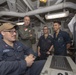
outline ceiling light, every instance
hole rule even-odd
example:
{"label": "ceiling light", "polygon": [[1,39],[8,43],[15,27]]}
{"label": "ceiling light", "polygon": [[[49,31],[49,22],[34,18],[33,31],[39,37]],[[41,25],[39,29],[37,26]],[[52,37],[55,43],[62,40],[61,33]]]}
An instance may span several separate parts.
{"label": "ceiling light", "polygon": [[23,25],[25,23],[23,22],[18,22],[20,23],[16,23],[16,25]]}
{"label": "ceiling light", "polygon": [[69,11],[65,11],[63,12],[57,13],[45,15],[45,18],[48,19],[53,19],[66,17],[69,15]]}
{"label": "ceiling light", "polygon": [[46,3],[48,1],[46,0],[40,0],[40,2],[42,2]]}

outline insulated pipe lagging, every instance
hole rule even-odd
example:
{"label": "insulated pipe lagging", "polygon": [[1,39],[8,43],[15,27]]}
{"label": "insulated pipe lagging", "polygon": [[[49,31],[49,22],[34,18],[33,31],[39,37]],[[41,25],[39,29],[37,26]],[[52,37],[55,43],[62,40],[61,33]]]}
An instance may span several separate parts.
{"label": "insulated pipe lagging", "polygon": [[64,3],[59,3],[61,4],[54,5],[47,7],[34,10],[24,13],[20,13],[11,11],[2,11],[0,12],[0,16],[6,15],[9,16],[22,17],[26,16],[24,15],[30,15],[28,16],[32,15],[36,15],[42,13],[53,11],[58,10],[65,8],[67,8],[76,9],[76,4],[71,2],[66,2]]}

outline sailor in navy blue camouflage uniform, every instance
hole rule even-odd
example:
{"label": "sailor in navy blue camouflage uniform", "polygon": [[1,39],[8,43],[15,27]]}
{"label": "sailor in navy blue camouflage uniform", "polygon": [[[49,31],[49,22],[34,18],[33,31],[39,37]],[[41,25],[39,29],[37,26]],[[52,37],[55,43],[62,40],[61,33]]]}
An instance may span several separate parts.
{"label": "sailor in navy blue camouflage uniform", "polygon": [[63,31],[59,28],[61,28],[61,22],[59,21],[55,21],[53,25],[54,31],[55,31],[54,36],[54,43],[53,41],[54,49],[54,55],[59,55],[66,56],[67,54],[67,49],[71,48],[70,47],[71,40],[69,34],[67,32]]}
{"label": "sailor in navy blue camouflage uniform", "polygon": [[51,35],[49,35],[49,30],[47,26],[44,26],[43,29],[43,35],[39,38],[38,47],[38,55],[42,61],[42,59],[47,59],[47,58],[51,53],[51,51],[53,47],[53,39]]}
{"label": "sailor in navy blue camouflage uniform", "polygon": [[17,27],[16,26],[11,24],[12,23],[5,23],[1,26],[0,27],[0,31],[3,37],[4,38],[0,40],[0,75],[39,75],[40,71],[41,71],[43,66],[45,62],[46,61],[36,61],[34,62],[35,59],[33,50],[29,48],[28,48],[18,41],[16,41],[16,29]]}

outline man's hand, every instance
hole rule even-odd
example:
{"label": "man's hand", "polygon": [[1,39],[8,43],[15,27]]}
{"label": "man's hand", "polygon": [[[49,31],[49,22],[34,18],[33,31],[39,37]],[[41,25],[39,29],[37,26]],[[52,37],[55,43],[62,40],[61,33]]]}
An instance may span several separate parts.
{"label": "man's hand", "polygon": [[30,34],[30,37],[32,37],[32,34]]}
{"label": "man's hand", "polygon": [[28,68],[29,67],[33,64],[35,59],[33,55],[31,54],[25,58]]}
{"label": "man's hand", "polygon": [[30,35],[30,40],[32,40],[33,39],[33,35],[31,33]]}
{"label": "man's hand", "polygon": [[69,44],[65,45],[67,46],[67,49],[69,49],[71,45]]}
{"label": "man's hand", "polygon": [[48,50],[46,54],[50,55],[50,52]]}
{"label": "man's hand", "polygon": [[38,54],[39,58],[41,54],[39,51]]}

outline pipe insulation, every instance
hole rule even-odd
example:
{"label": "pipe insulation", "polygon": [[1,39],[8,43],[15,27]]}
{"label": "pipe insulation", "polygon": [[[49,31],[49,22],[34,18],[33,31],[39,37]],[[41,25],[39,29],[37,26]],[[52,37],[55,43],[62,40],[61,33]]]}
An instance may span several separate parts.
{"label": "pipe insulation", "polygon": [[15,12],[11,11],[2,11],[0,12],[0,16],[6,15],[9,16],[22,17],[26,16],[24,15],[30,15],[28,16],[32,15],[36,15],[42,13],[53,11],[58,10],[65,8],[67,8],[76,9],[76,4],[71,2],[64,2],[66,3],[62,3],[55,5],[50,6],[43,8],[41,8],[34,10],[24,13]]}

